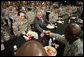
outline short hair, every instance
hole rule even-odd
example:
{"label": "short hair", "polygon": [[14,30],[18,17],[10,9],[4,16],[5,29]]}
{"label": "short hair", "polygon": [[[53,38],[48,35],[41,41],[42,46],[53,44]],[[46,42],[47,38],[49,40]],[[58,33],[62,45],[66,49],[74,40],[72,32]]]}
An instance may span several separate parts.
{"label": "short hair", "polygon": [[[69,25],[67,26],[65,32],[66,34],[74,36],[72,35],[76,35],[77,38],[79,36],[81,32],[81,28],[78,24],[72,23],[71,24],[67,24]],[[75,30],[74,31],[74,29],[75,29]]]}
{"label": "short hair", "polygon": [[42,11],[40,10],[36,10],[36,15],[37,13],[37,12],[41,12],[42,14]]}
{"label": "short hair", "polygon": [[31,11],[33,9],[29,7],[28,6],[28,11]]}
{"label": "short hair", "polygon": [[18,16],[20,16],[20,13],[24,13],[25,14],[24,12],[20,11],[18,12]]}
{"label": "short hair", "polygon": [[54,9],[59,9],[59,7],[57,6],[53,6]]}

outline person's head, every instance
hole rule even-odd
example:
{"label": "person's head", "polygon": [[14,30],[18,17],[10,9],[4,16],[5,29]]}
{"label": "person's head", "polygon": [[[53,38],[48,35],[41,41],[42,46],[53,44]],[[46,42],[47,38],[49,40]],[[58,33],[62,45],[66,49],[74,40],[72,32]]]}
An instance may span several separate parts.
{"label": "person's head", "polygon": [[38,9],[41,9],[41,5],[40,6],[39,4]]}
{"label": "person's head", "polygon": [[19,20],[23,20],[24,18],[24,13],[22,12],[18,12],[18,14]]}
{"label": "person's head", "polygon": [[70,5],[68,3],[66,6],[66,10],[69,10],[70,9]]}
{"label": "person's head", "polygon": [[36,17],[39,19],[43,18],[42,17],[42,12],[41,11],[37,11],[36,13]]}
{"label": "person's head", "polygon": [[58,6],[54,6],[54,12],[57,13],[59,12],[59,7]]}
{"label": "person's head", "polygon": [[9,6],[9,10],[12,11],[13,8],[10,4]]}
{"label": "person's head", "polygon": [[30,7],[28,7],[28,11],[32,11],[32,8]]}
{"label": "person's head", "polygon": [[76,40],[78,39],[81,32],[81,28],[78,24],[72,23],[70,24],[66,27],[65,34],[65,36],[68,42],[71,44]]}
{"label": "person's head", "polygon": [[14,13],[17,14],[18,13],[18,9],[15,9]]}
{"label": "person's head", "polygon": [[20,5],[19,7],[19,11],[22,11],[22,7]]}
{"label": "person's head", "polygon": [[42,44],[41,43],[34,40],[29,41],[27,42],[18,49],[15,56],[47,56],[47,54]]}

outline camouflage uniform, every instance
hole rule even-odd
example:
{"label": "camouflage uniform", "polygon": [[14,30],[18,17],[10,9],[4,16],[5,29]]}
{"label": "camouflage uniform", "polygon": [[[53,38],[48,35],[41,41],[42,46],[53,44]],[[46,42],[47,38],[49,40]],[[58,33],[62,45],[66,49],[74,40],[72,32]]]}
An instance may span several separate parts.
{"label": "camouflage uniform", "polygon": [[13,22],[13,26],[16,26],[15,30],[14,28],[13,31],[16,36],[20,36],[20,35],[22,32],[23,31],[27,32],[29,29],[29,25],[27,20],[25,19],[21,22],[19,22],[19,20],[17,18],[18,22],[17,20],[14,24]]}
{"label": "camouflage uniform", "polygon": [[65,37],[65,36],[60,35],[58,34],[50,33],[50,36],[55,37],[55,39],[65,44],[66,46],[65,47],[64,54],[62,55],[67,56],[82,56],[83,54],[83,40],[80,39],[80,38],[75,41],[71,44],[68,43]]}
{"label": "camouflage uniform", "polygon": [[64,19],[68,19],[66,18],[70,17],[68,16],[72,14],[72,9],[70,8],[69,10],[63,9],[64,16],[63,17]]}
{"label": "camouflage uniform", "polygon": [[72,12],[76,12],[77,10],[78,9],[74,6],[71,7]]}
{"label": "camouflage uniform", "polygon": [[10,17],[12,20],[14,15],[14,10],[11,11],[7,8],[6,7],[5,17],[8,21]]}
{"label": "camouflage uniform", "polygon": [[51,14],[49,14],[49,22],[54,23],[52,22],[56,22],[58,17],[58,13],[51,12]]}
{"label": "camouflage uniform", "polygon": [[35,15],[33,11],[28,11],[26,14],[26,18],[29,22],[28,23],[30,26],[29,27],[31,28],[31,23],[32,25],[35,18]]}
{"label": "camouflage uniform", "polygon": [[5,18],[7,21],[10,20],[10,22],[8,22],[9,27],[11,27],[11,26],[13,22],[14,10],[11,11],[7,8],[6,7]]}
{"label": "camouflage uniform", "polygon": [[4,24],[6,24],[5,19],[5,9],[1,9],[1,19],[3,23],[4,21]]}
{"label": "camouflage uniform", "polygon": [[61,16],[65,14],[65,12],[64,14],[65,10],[64,6],[61,6],[59,9],[59,15]]}
{"label": "camouflage uniform", "polygon": [[1,40],[6,41],[7,41],[11,38],[10,37],[6,30],[2,27],[1,28],[1,37],[2,35]]}
{"label": "camouflage uniform", "polygon": [[16,13],[13,17],[13,22],[14,24],[17,20],[18,22],[18,15]]}
{"label": "camouflage uniform", "polygon": [[29,22],[29,24],[32,24],[34,20],[35,16],[34,12],[33,11],[29,11],[26,13],[26,17]]}

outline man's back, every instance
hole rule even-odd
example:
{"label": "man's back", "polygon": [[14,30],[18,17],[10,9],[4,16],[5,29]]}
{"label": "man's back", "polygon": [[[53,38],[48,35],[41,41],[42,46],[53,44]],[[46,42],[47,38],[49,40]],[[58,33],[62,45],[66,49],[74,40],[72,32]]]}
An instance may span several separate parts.
{"label": "man's back", "polygon": [[68,43],[66,46],[64,52],[64,56],[82,56],[83,54],[83,41],[81,39],[77,39],[74,43],[70,45]]}

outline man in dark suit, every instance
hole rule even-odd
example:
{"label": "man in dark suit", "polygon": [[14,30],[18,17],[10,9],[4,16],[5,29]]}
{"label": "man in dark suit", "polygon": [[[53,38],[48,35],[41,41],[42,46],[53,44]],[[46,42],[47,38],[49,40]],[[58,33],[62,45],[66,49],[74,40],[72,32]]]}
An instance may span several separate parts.
{"label": "man in dark suit", "polygon": [[36,12],[36,16],[34,22],[35,30],[40,33],[46,32],[45,31],[46,27],[47,23],[48,25],[49,23],[44,16],[43,16],[41,11],[40,10]]}
{"label": "man in dark suit", "polygon": [[39,40],[44,46],[48,45],[48,39],[47,39],[45,34],[44,33],[46,30],[46,25],[50,22],[47,21],[45,16],[41,14],[43,13],[39,10],[37,11],[36,12],[36,16],[34,20],[34,30],[38,33],[39,39]]}

